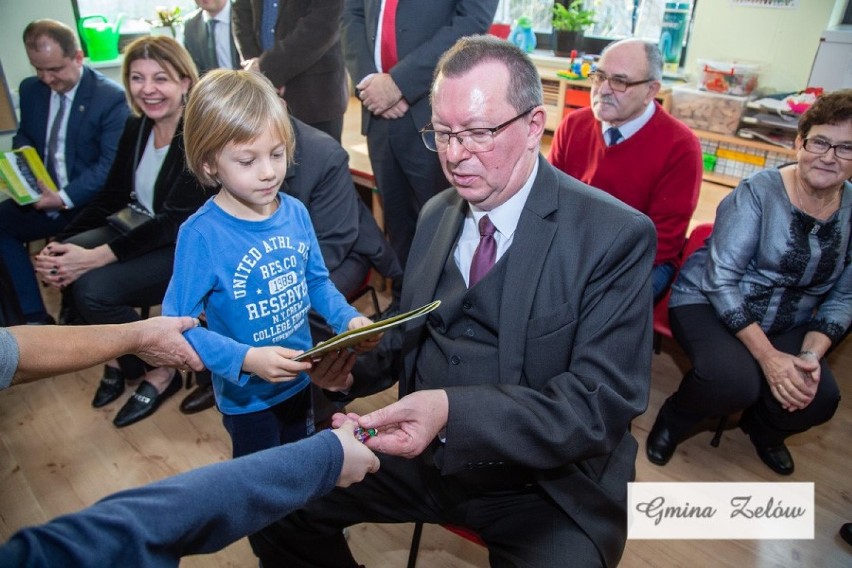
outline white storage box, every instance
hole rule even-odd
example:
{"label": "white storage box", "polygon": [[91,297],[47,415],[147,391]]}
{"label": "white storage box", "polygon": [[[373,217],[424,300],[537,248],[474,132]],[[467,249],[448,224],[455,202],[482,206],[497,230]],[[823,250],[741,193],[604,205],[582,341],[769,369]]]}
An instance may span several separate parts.
{"label": "white storage box", "polygon": [[723,95],[685,86],[672,86],[671,114],[686,124],[691,128],[729,135],[735,135],[749,98],[744,96]]}

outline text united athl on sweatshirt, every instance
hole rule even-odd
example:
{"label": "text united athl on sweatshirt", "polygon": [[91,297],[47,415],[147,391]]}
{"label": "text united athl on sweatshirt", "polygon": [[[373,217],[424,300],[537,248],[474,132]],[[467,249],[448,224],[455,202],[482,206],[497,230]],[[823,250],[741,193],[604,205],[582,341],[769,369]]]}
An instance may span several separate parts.
{"label": "text united athl on sweatshirt", "polygon": [[241,371],[243,360],[250,347],[277,346],[304,351],[312,346],[307,312],[312,308],[321,315],[336,332],[345,331],[351,319],[360,315],[330,281],[307,210],[300,201],[279,193],[279,207],[270,217],[259,221],[239,219],[225,212],[211,198],[181,226],[176,247],[174,272],[163,303],[163,314],[197,316],[205,312],[208,328],[197,327],[186,332],[185,336],[212,373],[215,396],[220,410],[226,414],[239,414],[259,411],[273,406],[296,394],[310,383],[306,372],[292,381],[273,383]]}

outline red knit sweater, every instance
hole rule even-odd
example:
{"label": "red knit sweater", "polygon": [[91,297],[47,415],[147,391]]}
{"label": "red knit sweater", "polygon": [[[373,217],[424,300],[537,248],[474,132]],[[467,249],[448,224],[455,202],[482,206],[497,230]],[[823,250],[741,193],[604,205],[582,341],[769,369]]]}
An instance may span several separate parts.
{"label": "red knit sweater", "polygon": [[565,117],[554,134],[549,159],[554,166],[588,184],[603,190],[650,217],[657,229],[658,241],[655,265],[670,262],[677,264],[691,217],[696,207],[702,178],[702,152],[699,140],[689,128],[666,112],[657,103],[653,118],[636,133],[626,140],[612,147],[605,146],[601,127],[589,107],[575,111]]}

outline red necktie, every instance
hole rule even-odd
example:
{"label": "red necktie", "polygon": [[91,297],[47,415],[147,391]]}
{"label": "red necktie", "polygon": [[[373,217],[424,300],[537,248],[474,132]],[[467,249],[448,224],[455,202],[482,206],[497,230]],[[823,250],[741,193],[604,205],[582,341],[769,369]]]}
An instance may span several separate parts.
{"label": "red necktie", "polygon": [[395,25],[397,5],[399,0],[386,0],[384,10],[382,16],[382,26],[381,49],[380,55],[383,72],[388,73],[398,60],[396,40],[396,25]]}
{"label": "red necktie", "polygon": [[469,275],[469,288],[472,287],[482,279],[494,265],[496,260],[496,242],[493,235],[496,229],[486,214],[479,221],[480,242],[475,251],[472,260]]}

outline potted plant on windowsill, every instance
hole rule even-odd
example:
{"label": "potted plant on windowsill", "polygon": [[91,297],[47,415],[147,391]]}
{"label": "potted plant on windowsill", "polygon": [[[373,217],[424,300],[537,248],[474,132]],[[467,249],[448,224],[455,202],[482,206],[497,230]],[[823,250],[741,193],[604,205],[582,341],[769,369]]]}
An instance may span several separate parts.
{"label": "potted plant on windowsill", "polygon": [[595,10],[585,8],[582,0],[573,0],[568,6],[555,2],[552,9],[553,47],[556,56],[569,56],[572,49],[581,53],[585,29],[594,24]]}

